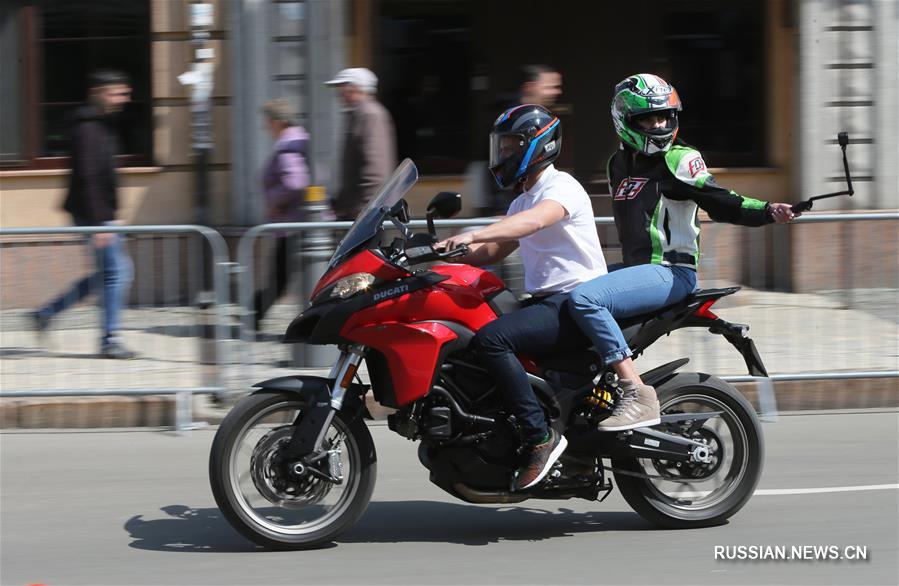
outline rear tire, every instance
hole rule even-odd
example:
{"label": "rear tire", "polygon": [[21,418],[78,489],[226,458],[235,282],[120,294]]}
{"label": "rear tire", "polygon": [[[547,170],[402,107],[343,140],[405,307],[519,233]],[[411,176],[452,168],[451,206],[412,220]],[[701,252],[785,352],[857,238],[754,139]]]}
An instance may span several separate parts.
{"label": "rear tire", "polygon": [[[720,453],[731,452],[731,470],[725,470],[726,474],[736,476],[715,500],[715,490],[704,496],[671,497],[658,487],[662,482],[628,475],[616,472],[615,477],[622,494],[630,506],[643,518],[661,527],[670,528],[694,528],[720,525],[740,510],[752,496],[761,476],[764,458],[764,445],[761,427],[753,407],[733,386],[713,376],[697,373],[679,373],[656,389],[663,413],[682,403],[696,402],[709,404],[710,410],[725,411],[723,415],[708,421],[724,420],[733,436],[733,445]],[[658,475],[658,469],[647,469],[647,459],[612,459],[613,468],[636,473]],[[708,506],[701,505],[703,499],[708,499]]]}
{"label": "rear tire", "polygon": [[[295,394],[275,391],[264,391],[252,394],[240,401],[222,422],[212,444],[209,467],[210,483],[217,505],[231,525],[254,543],[273,549],[302,549],[313,548],[329,542],[356,523],[366,509],[374,487],[376,476],[376,455],[370,432],[361,417],[354,417],[343,411],[337,412],[328,431],[336,437],[343,435],[339,448],[341,463],[345,455],[349,470],[340,485],[307,479],[308,484],[314,486],[307,500],[298,493],[293,493],[278,501],[260,491],[258,483],[267,481],[268,461],[252,470],[238,470],[235,462],[246,455],[241,449],[256,424],[269,432],[259,440],[247,442],[254,455],[264,450],[269,450],[258,456],[257,461],[273,451],[272,444],[290,435],[291,426],[279,425],[277,421],[292,421],[288,413],[300,410],[302,405]],[[308,512],[314,513],[326,506],[321,504],[333,488],[340,486],[341,492],[332,509],[323,513],[322,517],[308,522],[302,517]],[[279,414],[275,423],[262,424],[267,414]],[[292,516],[300,522],[291,525],[285,520]],[[252,476],[252,482],[246,482],[247,475]],[[261,503],[257,508],[251,501]]]}

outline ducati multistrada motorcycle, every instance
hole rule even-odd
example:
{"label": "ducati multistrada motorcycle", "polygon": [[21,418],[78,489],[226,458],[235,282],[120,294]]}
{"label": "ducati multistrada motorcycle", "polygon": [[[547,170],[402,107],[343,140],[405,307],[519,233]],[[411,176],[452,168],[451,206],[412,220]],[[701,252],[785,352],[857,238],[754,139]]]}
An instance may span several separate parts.
{"label": "ducati multistrada motorcycle", "polygon": [[[240,400],[219,426],[211,451],[209,474],[215,499],[226,519],[247,538],[266,547],[282,549],[311,548],[330,541],[352,526],[366,510],[376,480],[376,452],[365,418],[370,418],[363,398],[370,389],[379,403],[397,410],[387,418],[390,430],[419,443],[418,456],[434,485],[469,503],[515,503],[534,498],[602,500],[612,489],[611,474],[627,502],[641,516],[660,527],[687,528],[721,524],[744,506],[758,484],[763,464],[763,436],[753,407],[733,386],[709,374],[680,371],[689,358],[669,362],[640,376],[658,392],[662,413],[659,425],[618,432],[599,432],[596,424],[611,413],[620,394],[615,377],[590,348],[566,356],[520,357],[553,428],[568,437],[568,447],[543,481],[526,491],[509,492],[510,480],[522,457],[519,428],[469,344],[476,332],[489,322],[520,307],[520,302],[495,275],[479,268],[450,262],[467,250],[437,250],[433,219],[453,216],[461,207],[459,194],[438,193],[427,210],[427,232],[411,233],[404,195],[418,178],[413,162],[405,160],[359,216],[337,248],[306,309],[290,323],[284,342],[337,345],[341,352],[328,377],[286,376],[257,383],[255,392]],[[740,288],[698,290],[680,303],[620,322],[629,345],[636,357],[659,338],[679,328],[700,327],[724,337],[742,354],[751,375],[768,376],[745,325],[726,322],[711,311],[712,304]],[[356,371],[365,359],[371,384],[363,384]],[[385,225],[400,234],[391,239]]]}

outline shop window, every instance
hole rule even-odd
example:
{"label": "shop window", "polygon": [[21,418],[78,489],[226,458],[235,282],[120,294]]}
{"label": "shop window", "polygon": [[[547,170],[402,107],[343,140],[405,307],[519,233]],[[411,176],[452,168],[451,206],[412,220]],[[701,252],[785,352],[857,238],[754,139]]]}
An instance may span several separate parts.
{"label": "shop window", "polygon": [[68,166],[68,127],[73,111],[86,101],[88,73],[97,69],[112,69],[122,71],[130,77],[133,90],[132,101],[118,116],[116,125],[120,132],[122,164],[143,165],[151,162],[152,142],[150,37],[149,0],[44,0],[3,2],[0,11],[0,73],[3,81],[0,97],[3,103],[1,123],[4,129],[0,145],[0,164],[5,167],[48,168]]}
{"label": "shop window", "polygon": [[683,136],[700,148],[708,161],[715,166],[760,166],[766,164],[764,150],[765,128],[765,84],[763,19],[765,11],[761,1],[703,1],[666,3],[664,57],[685,107],[682,119]]}

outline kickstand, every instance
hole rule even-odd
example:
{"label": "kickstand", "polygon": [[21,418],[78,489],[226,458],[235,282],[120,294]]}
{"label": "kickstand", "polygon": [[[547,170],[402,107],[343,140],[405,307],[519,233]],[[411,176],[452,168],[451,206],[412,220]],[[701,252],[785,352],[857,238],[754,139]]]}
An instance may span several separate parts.
{"label": "kickstand", "polygon": [[613,489],[613,485],[611,479],[606,479],[604,486],[599,491],[605,491],[605,493],[602,497],[598,499],[598,502],[602,503],[611,493]]}

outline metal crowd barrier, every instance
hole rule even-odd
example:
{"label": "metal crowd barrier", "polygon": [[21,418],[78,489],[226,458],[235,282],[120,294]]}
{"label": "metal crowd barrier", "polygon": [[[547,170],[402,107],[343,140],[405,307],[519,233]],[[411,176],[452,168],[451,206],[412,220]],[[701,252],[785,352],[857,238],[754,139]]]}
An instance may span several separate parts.
{"label": "metal crowd barrier", "polygon": [[[788,231],[784,226],[770,226],[759,229],[703,221],[700,289],[746,283],[743,291],[724,299],[713,308],[730,321],[749,324],[772,378],[759,380],[745,375],[746,367],[738,353],[719,337],[702,330],[681,330],[656,343],[638,362],[642,369],[687,355],[691,360],[690,370],[714,373],[734,382],[756,382],[763,411],[772,416],[777,410],[771,381],[823,380],[899,377],[896,361],[882,351],[899,343],[895,300],[899,294],[897,283],[882,279],[866,292],[847,290],[845,279],[835,283],[830,291],[818,292],[812,283],[806,293],[787,293],[792,283],[779,283],[768,268],[787,261],[780,250],[791,250],[792,258],[799,259],[815,254],[801,249],[804,245],[797,236],[789,249],[781,240]],[[309,349],[276,344],[292,318],[300,312],[341,232],[351,223],[318,223],[268,224],[254,227],[240,240],[238,258],[240,270],[239,303],[244,318],[243,339],[244,374],[256,378],[282,375],[296,368],[325,368],[330,365],[328,353],[310,354]],[[259,341],[252,338],[252,297],[266,271],[258,269],[256,247],[266,234],[297,234],[301,239],[313,232],[314,246],[298,248],[295,288],[270,326]],[[860,214],[810,214],[797,219],[797,233],[802,225],[828,223],[837,226],[866,221],[899,220],[899,212]],[[595,218],[606,258],[610,264],[622,260],[612,217]],[[447,231],[494,224],[495,218],[436,221],[442,237]],[[870,326],[879,328],[876,337],[857,331],[859,317],[870,317]],[[752,256],[742,268],[727,265],[737,250]],[[888,309],[878,308],[877,292],[894,298],[892,319]],[[896,263],[889,250],[884,250],[881,257],[867,259],[873,263]],[[500,277],[517,271],[507,264],[495,268]],[[412,221],[412,229],[424,229],[425,221]],[[325,245],[327,230],[333,233],[329,247]]]}
{"label": "metal crowd barrier", "polygon": [[[1,229],[2,249],[6,262],[0,364],[3,398],[62,396],[175,395],[175,425],[179,430],[191,427],[193,395],[209,393],[222,396],[228,391],[225,373],[229,361],[229,258],[226,244],[219,232],[204,226],[180,225]],[[134,267],[134,276],[121,315],[121,338],[126,347],[138,353],[133,360],[98,359],[102,312],[95,304],[77,304],[51,319],[49,330],[39,337],[29,313],[67,290],[71,282],[96,272],[93,254],[83,239],[35,240],[34,236],[83,236],[110,232],[122,234]],[[100,299],[102,285],[95,281],[90,299]]]}
{"label": "metal crowd barrier", "polygon": [[[133,361],[91,360],[84,343],[96,344],[98,317],[87,308],[58,323],[52,337],[63,336],[49,351],[33,341],[23,310],[0,311],[3,338],[0,359],[3,379],[0,397],[175,394],[177,428],[190,427],[193,394],[245,393],[255,381],[301,369],[328,369],[334,349],[278,343],[290,320],[302,310],[349,221],[255,225],[238,242],[236,263],[229,262],[225,241],[217,231],[201,226],[145,226],[2,229],[3,253],[16,246],[47,246],[46,242],[16,242],[18,238],[45,235],[85,235],[108,231],[130,235],[130,251],[138,269],[125,315],[125,341],[142,355]],[[899,345],[899,290],[894,271],[876,271],[866,267],[895,265],[895,243],[877,246],[865,221],[899,220],[899,212],[860,214],[823,214],[802,216],[791,231],[777,226],[755,229],[708,222],[703,224],[700,288],[746,283],[744,291],[721,300],[713,309],[731,322],[747,323],[771,375],[770,380],[747,377],[742,359],[724,340],[700,330],[681,330],[656,343],[637,361],[641,369],[684,356],[691,357],[690,370],[710,372],[734,382],[756,382],[762,411],[773,417],[777,409],[771,381],[809,381],[899,377],[896,358],[887,350]],[[254,326],[254,298],[269,289],[275,239],[295,235],[288,258],[288,287],[272,307],[259,333]],[[608,263],[621,261],[612,218],[595,218]],[[441,238],[452,231],[495,223],[497,218],[436,221]],[[805,224],[833,223],[833,241],[811,242],[801,233]],[[779,282],[778,263],[801,261],[808,257],[811,268],[789,282]],[[492,268],[512,282],[521,269],[512,261]],[[43,266],[42,285],[56,293],[69,284],[61,278],[48,279]],[[237,275],[238,305],[230,304],[230,275]],[[735,249],[749,260],[734,267]],[[208,260],[199,249],[205,241],[211,249]],[[831,256],[840,251],[840,259],[814,259],[814,255]],[[412,221],[410,228],[425,229],[425,221]],[[87,270],[93,270],[93,258],[86,258]],[[838,278],[831,278],[835,266],[841,267]]]}

